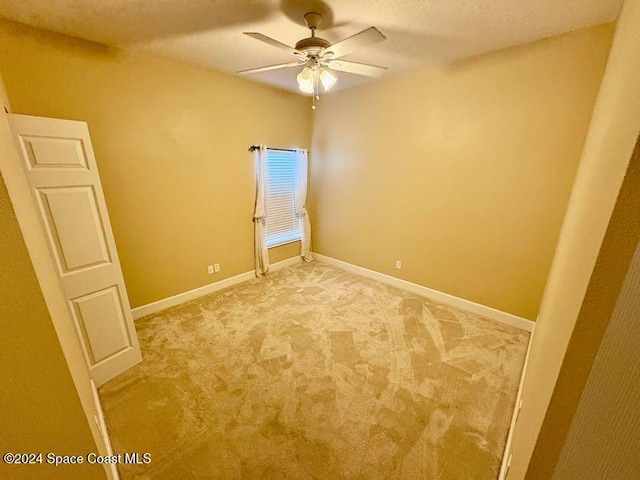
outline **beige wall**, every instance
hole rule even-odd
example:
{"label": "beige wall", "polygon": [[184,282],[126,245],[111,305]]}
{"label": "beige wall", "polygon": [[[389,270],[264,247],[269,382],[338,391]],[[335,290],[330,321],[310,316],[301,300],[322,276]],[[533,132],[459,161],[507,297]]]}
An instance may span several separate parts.
{"label": "beige wall", "polygon": [[[593,346],[598,344],[609,319],[605,311],[617,297],[620,275],[619,267],[604,269],[604,280],[599,280],[603,288],[591,297],[587,295],[590,284],[598,278],[594,269],[599,253],[605,252],[603,244],[640,129],[640,90],[637,85],[640,78],[640,0],[627,0],[618,20],[613,44],[591,123],[543,300],[530,352],[529,365],[522,394],[523,406],[513,435],[511,479],[518,479],[526,477],[537,480],[549,478],[576,407],[576,402],[593,361]],[[614,253],[620,259],[629,258],[633,243],[614,236],[608,254]],[[638,214],[638,205],[633,205],[624,212],[627,217],[621,222],[628,222],[628,216]],[[597,312],[589,309],[589,301],[598,301],[600,305]],[[579,346],[569,351],[570,340]]]}
{"label": "beige wall", "polygon": [[[117,50],[0,20],[0,68],[14,113],[82,120],[88,122],[131,303],[136,307],[253,269],[253,245],[252,222],[254,187],[252,158],[247,149],[250,144],[261,143],[277,147],[310,147],[311,119],[308,99],[224,74],[153,57],[130,57]],[[272,263],[297,254],[295,244],[272,250]],[[220,262],[221,273],[208,276],[206,265]]]}
{"label": "beige wall", "polygon": [[[450,66],[382,80],[368,86],[324,96],[316,113],[311,162],[310,209],[314,232],[314,251],[521,316],[535,319],[610,46],[614,25],[605,25],[520,47],[489,54]],[[394,269],[395,260],[403,260],[402,270]]]}
{"label": "beige wall", "polygon": [[[84,455],[97,450],[78,397],[28,255],[3,179],[0,177],[0,386],[0,452],[57,452],[61,455]],[[103,467],[89,465],[57,467],[43,465],[12,466],[0,461],[0,478],[25,479],[48,478],[52,475],[91,479],[106,478]]]}

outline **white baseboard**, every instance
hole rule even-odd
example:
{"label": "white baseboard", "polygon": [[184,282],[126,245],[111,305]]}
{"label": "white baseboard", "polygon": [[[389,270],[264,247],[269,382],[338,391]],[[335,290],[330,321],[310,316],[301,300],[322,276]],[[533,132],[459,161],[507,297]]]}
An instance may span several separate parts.
{"label": "white baseboard", "polygon": [[313,257],[317,260],[382,282],[434,300],[443,303],[466,310],[514,327],[530,332],[533,330],[534,322],[493,308],[428,288],[417,284],[358,266],[320,254],[314,252]]}
{"label": "white baseboard", "polygon": [[[143,317],[192,300],[251,279],[255,278],[255,271],[250,271],[244,273],[179,294],[151,303],[138,307],[132,309],[132,314],[134,321]],[[274,271],[300,263],[302,261],[300,257],[296,256],[270,265],[270,271]]]}
{"label": "white baseboard", "polygon": [[[404,280],[358,266],[317,253],[313,253],[314,258],[325,263],[362,275],[443,303],[457,307],[530,332],[533,330],[534,322],[502,311],[441,292]],[[246,281],[255,278],[254,272],[250,271],[170,297],[132,309],[132,313],[134,320],[195,299],[214,292]],[[271,265],[269,270],[274,271],[300,263],[302,259],[297,256]]]}
{"label": "white baseboard", "polygon": [[514,409],[512,416],[511,421],[500,470],[499,473],[498,480],[505,480],[508,474],[511,462],[511,449],[516,422],[522,406],[522,394],[525,378],[527,371],[532,342],[535,334],[535,324],[530,335],[518,389]]}

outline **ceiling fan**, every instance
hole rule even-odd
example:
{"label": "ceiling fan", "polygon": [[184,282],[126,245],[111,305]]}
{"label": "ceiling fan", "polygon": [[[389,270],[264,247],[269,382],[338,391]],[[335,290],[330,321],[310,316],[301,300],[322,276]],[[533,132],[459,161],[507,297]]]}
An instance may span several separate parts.
{"label": "ceiling fan", "polygon": [[337,79],[329,70],[333,70],[371,77],[377,77],[383,74],[387,68],[342,60],[340,58],[358,48],[366,45],[387,39],[376,27],[370,27],[352,36],[333,44],[326,40],[315,35],[317,29],[322,17],[319,13],[309,12],[304,15],[305,22],[311,31],[311,36],[298,41],[294,48],[262,34],[255,32],[244,32],[244,34],[285,51],[295,56],[297,61],[241,71],[237,74],[248,74],[280,69],[305,66],[297,76],[298,87],[301,91],[312,94],[313,98],[312,109],[316,108],[315,102],[319,98],[320,84],[326,92],[336,83]]}

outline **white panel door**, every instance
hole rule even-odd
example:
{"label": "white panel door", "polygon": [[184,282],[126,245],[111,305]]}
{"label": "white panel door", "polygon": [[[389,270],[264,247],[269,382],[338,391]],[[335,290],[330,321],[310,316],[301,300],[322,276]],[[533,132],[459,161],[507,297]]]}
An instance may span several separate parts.
{"label": "white panel door", "polygon": [[98,172],[87,126],[84,122],[18,115],[9,115],[9,119],[26,177],[56,269],[61,289],[68,304],[90,373],[96,384],[100,385],[141,361],[141,355]]}

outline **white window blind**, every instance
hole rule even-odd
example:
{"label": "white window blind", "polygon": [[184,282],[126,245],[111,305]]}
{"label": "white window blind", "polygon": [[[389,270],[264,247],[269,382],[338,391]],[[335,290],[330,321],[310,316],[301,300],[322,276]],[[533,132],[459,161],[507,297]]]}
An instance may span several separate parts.
{"label": "white window blind", "polygon": [[301,239],[299,220],[295,212],[295,193],[297,173],[296,151],[283,150],[268,150],[266,154],[267,176],[267,205],[266,228],[266,242],[268,247],[285,244]]}

